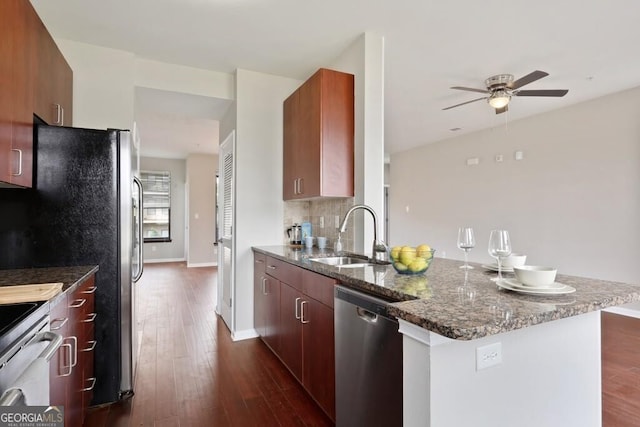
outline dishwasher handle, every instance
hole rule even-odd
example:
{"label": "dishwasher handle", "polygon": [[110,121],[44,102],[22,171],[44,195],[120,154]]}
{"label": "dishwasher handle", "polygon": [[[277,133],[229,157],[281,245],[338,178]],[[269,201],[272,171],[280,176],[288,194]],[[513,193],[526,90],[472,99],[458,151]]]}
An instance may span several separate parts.
{"label": "dishwasher handle", "polygon": [[372,312],[367,310],[360,307],[356,307],[356,311],[359,318],[369,323],[373,324],[377,323],[378,319],[378,315]]}

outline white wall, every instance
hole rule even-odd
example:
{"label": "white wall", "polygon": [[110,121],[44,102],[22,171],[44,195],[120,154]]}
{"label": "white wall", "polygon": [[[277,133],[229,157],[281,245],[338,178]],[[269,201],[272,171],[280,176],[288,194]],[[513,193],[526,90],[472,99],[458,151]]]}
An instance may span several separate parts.
{"label": "white wall", "polygon": [[160,242],[144,243],[143,248],[145,262],[185,261],[185,198],[186,164],[185,160],[179,159],[180,160],[156,158],[141,157],[140,162],[140,168],[144,171],[169,171],[171,176],[171,201],[170,224],[171,242]]}
{"label": "white wall", "polygon": [[187,166],[188,210],[187,226],[188,232],[187,267],[217,265],[217,249],[215,245],[215,239],[216,211],[215,207],[216,175],[218,164],[218,155],[192,154],[187,157]]}
{"label": "white wall", "polygon": [[[462,259],[462,252],[456,249],[456,235],[458,226],[469,225],[476,230],[477,246],[470,253],[471,261],[486,262],[490,260],[487,251],[489,231],[494,228],[505,228],[511,232],[514,250],[528,254],[527,264],[557,266],[560,273],[636,283],[640,283],[637,261],[640,233],[640,87],[545,114],[509,123],[507,132],[503,126],[391,155],[391,241],[395,244],[414,244],[425,242],[432,245],[441,256],[445,250],[448,257]],[[479,166],[466,167],[466,158],[480,158]],[[523,161],[513,160],[516,149],[525,152]],[[504,162],[495,163],[494,156],[504,154]]]}
{"label": "white wall", "polygon": [[224,99],[233,99],[234,85],[234,78],[232,74],[217,72],[155,61],[142,58],[136,58],[135,65],[135,86],[152,88]]}
{"label": "white wall", "polygon": [[[378,238],[382,239],[384,216],[384,44],[383,38],[367,32],[361,36],[328,67],[355,75],[355,195],[354,200],[356,204],[367,204],[375,210],[379,217],[378,230]],[[370,253],[373,240],[373,229],[371,215],[357,212],[355,244],[355,251]]]}
{"label": "white wall", "polygon": [[[282,138],[282,102],[302,83],[297,80],[244,70],[236,70],[236,171],[235,194],[236,199],[235,212],[235,293],[233,297],[235,309],[235,329],[234,334],[241,335],[245,332],[253,329],[253,261],[252,246],[278,244],[282,242],[283,207],[282,194],[282,169],[283,165]],[[221,124],[221,130],[229,131],[234,118],[230,115]],[[225,139],[228,133],[221,133],[221,140]]]}
{"label": "white wall", "polygon": [[135,67],[135,57],[132,53],[61,39],[56,39],[57,44],[73,71],[73,126],[78,127],[102,129],[110,128],[131,129],[133,123],[134,109],[134,88],[133,84]]}

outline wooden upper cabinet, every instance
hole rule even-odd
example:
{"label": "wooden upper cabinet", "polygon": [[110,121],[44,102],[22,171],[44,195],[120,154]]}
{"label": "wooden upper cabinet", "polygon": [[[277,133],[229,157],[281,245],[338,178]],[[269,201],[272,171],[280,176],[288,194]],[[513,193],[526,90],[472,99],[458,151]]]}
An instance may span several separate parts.
{"label": "wooden upper cabinet", "polygon": [[[7,184],[14,186],[31,187],[33,183],[33,118],[35,114],[49,124],[55,124],[55,114],[45,112],[54,110],[52,104],[57,103],[64,109],[65,118],[64,125],[71,125],[72,94],[72,72],[30,3],[23,0],[1,0],[0,5],[0,73],[3,77],[0,81],[0,186]],[[42,107],[46,103],[50,104],[48,108]]]}
{"label": "wooden upper cabinet", "polygon": [[34,102],[34,113],[49,125],[71,126],[72,120],[72,71],[42,22],[38,18],[36,31],[38,39],[36,56],[38,66],[36,71],[37,85]]}
{"label": "wooden upper cabinet", "polygon": [[320,69],[289,97],[284,101],[283,110],[284,143],[283,152],[283,200],[304,199],[319,197],[352,197],[354,193],[354,75],[326,69]]}

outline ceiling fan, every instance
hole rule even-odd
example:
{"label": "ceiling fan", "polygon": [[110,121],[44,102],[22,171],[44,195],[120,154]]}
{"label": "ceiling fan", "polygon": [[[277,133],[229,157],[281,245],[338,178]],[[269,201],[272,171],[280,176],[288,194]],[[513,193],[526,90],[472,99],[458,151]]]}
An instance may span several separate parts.
{"label": "ceiling fan", "polygon": [[561,97],[567,94],[569,90],[521,90],[520,88],[549,75],[549,74],[543,71],[536,70],[514,81],[514,76],[510,74],[501,74],[492,76],[485,80],[486,89],[480,89],[456,86],[450,88],[452,89],[483,93],[488,95],[482,97],[444,108],[442,110],[447,110],[481,100],[487,99],[490,106],[495,109],[496,114],[505,113],[508,109],[508,104],[512,96],[533,96],[556,97]]}

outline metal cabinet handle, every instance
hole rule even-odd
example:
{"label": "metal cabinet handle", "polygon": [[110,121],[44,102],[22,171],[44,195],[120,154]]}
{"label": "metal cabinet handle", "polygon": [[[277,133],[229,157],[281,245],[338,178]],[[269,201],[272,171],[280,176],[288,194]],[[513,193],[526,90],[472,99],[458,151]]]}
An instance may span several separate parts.
{"label": "metal cabinet handle", "polygon": [[71,375],[72,371],[71,360],[71,356],[73,349],[72,350],[72,345],[68,343],[65,343],[60,346],[60,348],[67,347],[68,347],[69,360],[69,364],[67,365],[63,364],[62,368],[63,367],[65,367],[69,369],[68,373],[58,375],[61,377],[66,377]]}
{"label": "metal cabinet handle", "polygon": [[78,359],[78,340],[76,336],[70,336],[68,338],[74,341],[74,350],[72,354],[74,355],[73,361],[71,363],[71,368],[75,367],[77,365]]}
{"label": "metal cabinet handle", "polygon": [[299,178],[298,181],[298,194],[304,194],[303,179],[304,178]]}
{"label": "metal cabinet handle", "polygon": [[298,194],[297,185],[297,181],[299,180],[295,179],[293,182],[294,189],[293,192],[294,190],[294,195],[297,195]]}
{"label": "metal cabinet handle", "polygon": [[81,391],[86,392],[84,391],[89,391],[93,390],[94,387],[96,383],[96,378],[94,377],[90,378],[87,380],[92,382],[90,386],[86,388],[82,388]]}
{"label": "metal cabinet handle", "polygon": [[86,342],[90,345],[86,348],[81,350],[83,352],[89,352],[94,350],[96,346],[97,342],[96,340],[93,340]]}
{"label": "metal cabinet handle", "polygon": [[54,327],[54,326],[50,326],[50,330],[52,331],[61,329],[68,321],[68,318],[60,319],[57,318],[51,321],[51,325],[53,325],[54,322],[61,322],[60,324]]}
{"label": "metal cabinet handle", "polygon": [[56,111],[56,119],[53,124],[54,125],[62,126],[63,122],[63,109],[61,105],[62,104],[53,104],[54,107]]}
{"label": "metal cabinet handle", "polygon": [[96,292],[97,286],[93,286],[91,287],[90,287],[86,290],[81,292],[81,293],[86,294],[92,294]]}
{"label": "metal cabinet handle", "polygon": [[267,265],[267,268],[272,270],[276,270],[276,266],[271,265]]}
{"label": "metal cabinet handle", "polygon": [[299,320],[301,319],[300,313],[299,310],[299,306],[298,304],[301,299],[300,297],[299,297],[295,299],[295,318]]}
{"label": "metal cabinet handle", "polygon": [[93,322],[95,319],[97,315],[97,313],[90,313],[85,320],[81,320],[81,322],[88,323]]}
{"label": "metal cabinet handle", "polygon": [[301,306],[301,319],[300,319],[302,324],[306,324],[309,323],[309,320],[305,320],[305,308],[308,303],[308,301],[302,301]]}
{"label": "metal cabinet handle", "polygon": [[22,162],[23,154],[21,149],[11,149],[11,151],[19,152],[18,153],[19,157],[18,158],[18,171],[17,173],[13,173],[10,175],[15,176],[21,176],[22,174]]}
{"label": "metal cabinet handle", "polygon": [[256,258],[255,263],[261,264],[264,263],[264,260],[258,259],[257,260]]}
{"label": "metal cabinet handle", "polygon": [[262,280],[262,291],[263,295],[268,295],[268,292],[266,290],[266,285],[267,279],[263,277]]}
{"label": "metal cabinet handle", "polygon": [[69,308],[78,308],[84,305],[86,301],[86,299],[77,299],[79,300],[74,300],[74,301],[70,306],[69,304]]}

